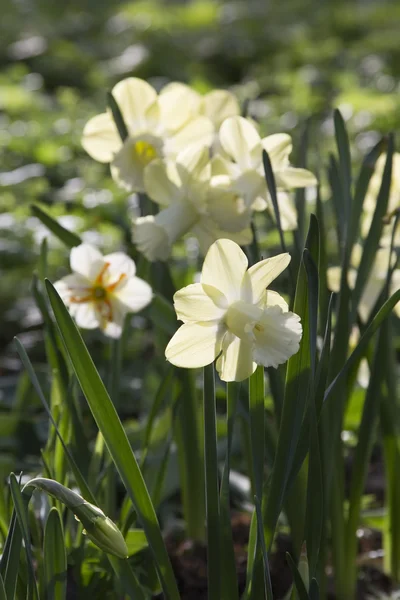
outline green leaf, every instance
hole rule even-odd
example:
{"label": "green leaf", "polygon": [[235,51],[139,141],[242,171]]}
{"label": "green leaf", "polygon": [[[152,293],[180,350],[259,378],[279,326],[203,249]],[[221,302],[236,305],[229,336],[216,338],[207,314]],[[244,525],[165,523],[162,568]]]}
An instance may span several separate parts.
{"label": "green leaf", "polygon": [[127,138],[128,138],[129,134],[128,130],[123,117],[122,113],[116,100],[111,92],[107,92],[108,105],[112,113],[113,118],[122,142],[124,143]]}
{"label": "green leaf", "polygon": [[145,548],[147,548],[148,544],[144,530],[138,529],[130,529],[127,533],[125,540],[127,545],[128,549],[129,556],[136,554]]}
{"label": "green leaf", "polygon": [[5,588],[3,580],[0,574],[0,600],[7,600],[7,597]]}
{"label": "green leaf", "polygon": [[295,589],[296,589],[299,599],[300,600],[309,600],[308,592],[307,591],[302,578],[297,567],[292,558],[290,554],[287,551],[286,557],[289,567],[293,577]]}
{"label": "green leaf", "polygon": [[14,599],[16,591],[17,582],[20,564],[20,555],[22,547],[22,534],[21,529],[18,523],[15,510],[14,510],[11,518],[8,535],[7,536],[0,562],[0,575],[3,579],[7,598]]}
{"label": "green leaf", "polygon": [[[334,117],[335,135],[339,158],[339,170],[341,189],[343,201],[344,217],[345,218],[344,225],[347,228],[349,222],[349,218],[351,210],[352,199],[351,192],[352,177],[351,170],[351,160],[349,140],[345,123],[340,111],[337,108],[334,112]],[[347,237],[347,230],[346,232],[346,239]]]}
{"label": "green leaf", "polygon": [[57,221],[41,208],[37,205],[33,204],[31,208],[33,215],[39,219],[60,241],[70,248],[80,245],[82,241],[80,237],[62,226]]}
{"label": "green leaf", "polygon": [[[264,570],[264,597],[268,600],[273,600],[272,586],[266,545],[265,541],[261,506],[259,498],[255,495],[254,499],[257,522],[257,546],[260,547]],[[260,590],[256,590],[252,590],[253,597],[261,598]]]}
{"label": "green leaf", "polygon": [[379,244],[383,227],[383,219],[387,211],[392,179],[392,167],[394,148],[394,143],[393,136],[390,136],[388,141],[387,156],[379,192],[377,198],[373,219],[366,239],[363,247],[363,251],[357,273],[357,277],[352,296],[352,310],[354,315],[358,305],[367,281],[369,277]]}
{"label": "green leaf", "polygon": [[35,576],[35,570],[29,529],[28,516],[28,507],[30,496],[28,497],[22,494],[20,487],[14,474],[11,472],[10,479],[10,486],[12,498],[19,526],[21,530],[24,543],[26,556],[28,567],[28,586],[27,599],[30,600],[32,599],[39,600],[39,598]]}
{"label": "green leaf", "polygon": [[207,563],[208,585],[208,600],[221,600],[220,595],[220,578],[221,574],[220,563],[220,543],[219,539],[220,523],[219,495],[218,484],[218,469],[216,423],[215,387],[214,374],[214,364],[204,367],[204,395],[203,399],[204,415],[204,449],[205,455],[204,459],[205,477],[206,503],[207,533]]}
{"label": "green leaf", "polygon": [[127,491],[130,496],[141,521],[154,557],[163,590],[168,600],[179,600],[179,595],[175,579],[152,502],[135,457],[115,408],[99,375],[81,336],[66,307],[50,282],[46,280],[46,285],[50,300],[62,338],[64,342],[76,375],[94,418],[104,438],[109,451]]}
{"label": "green leaf", "polygon": [[47,519],[45,528],[43,553],[44,571],[45,594],[47,600],[63,600],[66,598],[67,582],[67,560],[64,536],[60,515],[57,509],[54,506],[50,511]]}

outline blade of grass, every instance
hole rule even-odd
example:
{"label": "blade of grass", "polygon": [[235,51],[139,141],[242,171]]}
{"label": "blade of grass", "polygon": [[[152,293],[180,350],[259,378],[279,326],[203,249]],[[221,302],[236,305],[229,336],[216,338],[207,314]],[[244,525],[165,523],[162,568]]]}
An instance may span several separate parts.
{"label": "blade of grass", "polygon": [[69,248],[80,245],[82,241],[80,237],[74,233],[65,228],[46,212],[36,204],[31,205],[31,210],[34,216],[39,219],[42,223],[46,227],[63,243]]}
{"label": "blade of grass", "polygon": [[113,118],[115,124],[122,142],[124,143],[127,138],[128,138],[129,134],[128,129],[125,123],[122,113],[116,100],[111,92],[107,92],[108,105],[111,111]]}
{"label": "blade of grass", "polygon": [[11,518],[9,530],[3,550],[0,562],[0,575],[3,579],[7,598],[14,599],[16,591],[22,545],[22,534],[21,529],[18,523],[15,510],[14,510]]}
{"label": "blade of grass", "polygon": [[67,560],[64,536],[60,515],[57,509],[54,506],[50,511],[46,523],[44,537],[43,555],[44,571],[45,597],[49,600],[65,600],[67,589]]}
{"label": "blade of grass", "polygon": [[129,494],[141,521],[154,556],[163,590],[168,600],[179,600],[179,594],[169,558],[164,543],[155,511],[151,501],[149,493],[121,422],[80,334],[67,309],[51,283],[46,280],[46,285],[50,300],[62,338],[64,342],[76,375],[94,418],[102,434],[126,489]]}
{"label": "blade of grass", "polygon": [[214,365],[212,364],[204,367],[204,444],[204,457],[206,501],[207,533],[207,563],[208,585],[208,600],[221,600],[220,595],[220,542],[219,538],[220,524],[219,492],[218,487],[218,470],[217,447],[215,393]]}
{"label": "blade of grass", "polygon": [[0,600],[7,600],[7,597],[5,588],[3,580],[0,574]]}
{"label": "blade of grass", "polygon": [[287,551],[286,555],[286,559],[293,577],[294,583],[295,588],[297,592],[299,600],[309,600],[309,595],[299,571],[290,554]]}

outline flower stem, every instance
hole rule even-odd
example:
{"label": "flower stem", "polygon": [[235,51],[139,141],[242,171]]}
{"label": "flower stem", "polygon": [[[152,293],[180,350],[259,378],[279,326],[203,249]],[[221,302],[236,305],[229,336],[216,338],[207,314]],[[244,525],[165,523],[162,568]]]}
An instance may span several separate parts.
{"label": "flower stem", "polygon": [[219,498],[216,421],[214,366],[213,364],[204,367],[204,417],[205,473],[206,495],[207,535],[207,556],[208,578],[208,600],[220,600],[220,538],[219,534],[220,528],[220,511]]}

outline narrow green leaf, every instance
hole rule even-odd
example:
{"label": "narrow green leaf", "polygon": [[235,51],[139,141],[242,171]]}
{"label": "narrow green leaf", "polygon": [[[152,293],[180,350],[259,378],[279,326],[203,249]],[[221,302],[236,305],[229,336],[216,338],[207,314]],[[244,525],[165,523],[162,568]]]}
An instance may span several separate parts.
{"label": "narrow green leaf", "polygon": [[387,157],[382,178],[381,185],[376,202],[376,206],[372,222],[366,239],[363,247],[363,251],[357,273],[357,277],[352,296],[352,310],[354,315],[367,281],[370,274],[379,244],[383,227],[383,219],[387,211],[392,179],[392,165],[394,150],[394,143],[393,136],[390,136],[388,142]]}
{"label": "narrow green leaf", "polygon": [[26,556],[28,567],[28,589],[27,596],[28,600],[32,599],[39,600],[39,598],[35,576],[35,571],[29,530],[28,515],[28,510],[29,498],[22,494],[20,487],[14,474],[11,472],[10,479],[10,485],[11,493],[16,514],[19,526],[21,530],[24,543]]}
{"label": "narrow green leaf", "polygon": [[60,515],[57,509],[54,506],[50,511],[46,523],[44,537],[43,557],[44,567],[45,596],[47,600],[63,600],[66,598],[67,582],[67,560],[64,536]]}
{"label": "narrow green leaf", "polygon": [[339,167],[336,158],[330,154],[329,158],[328,175],[328,179],[332,194],[332,204],[335,212],[337,233],[339,243],[339,247],[342,251],[344,247],[345,233],[344,229],[345,219],[345,211],[340,178]]}
{"label": "narrow green leaf", "polygon": [[[273,600],[272,586],[269,566],[267,550],[265,542],[264,533],[264,529],[262,519],[262,513],[261,506],[259,498],[255,495],[254,500],[256,513],[257,523],[257,534],[258,540],[257,545],[259,545],[263,562],[264,572],[264,593],[266,600]],[[253,590],[253,597],[255,597],[254,593],[258,599],[261,595],[259,590]]]}
{"label": "narrow green leaf", "polygon": [[115,408],[99,375],[81,336],[66,307],[50,282],[46,280],[46,285],[50,300],[62,338],[64,342],[76,375],[94,418],[105,440],[106,444],[128,493],[133,503],[141,521],[154,556],[163,590],[168,600],[179,600],[179,594],[169,558],[165,547],[157,517],[139,467]]}
{"label": "narrow green leaf", "polygon": [[[334,112],[334,117],[335,135],[339,159],[339,169],[344,212],[345,221],[344,224],[347,229],[351,208],[352,201],[351,190],[352,180],[350,146],[346,126],[343,118],[339,110],[337,108]],[[345,236],[347,239],[347,230]]]}
{"label": "narrow green leaf", "polygon": [[287,551],[286,555],[286,559],[293,577],[294,583],[299,599],[300,600],[309,600],[308,592],[307,591],[302,578],[297,567],[292,558],[290,554]]}
{"label": "narrow green leaf", "polygon": [[31,208],[33,215],[39,219],[60,241],[70,248],[80,245],[83,242],[79,236],[60,225],[57,221],[41,208],[37,205],[33,204]]}
{"label": "narrow green leaf", "polygon": [[122,142],[124,143],[128,137],[129,133],[119,106],[112,93],[110,92],[107,93],[108,105],[112,113],[113,118]]}
{"label": "narrow green leaf", "polygon": [[0,574],[0,600],[7,600],[7,597],[5,588],[3,580]]}
{"label": "narrow green leaf", "polygon": [[256,370],[249,378],[249,405],[250,427],[250,434],[252,453],[253,469],[255,480],[255,488],[257,497],[262,498],[263,483],[264,475],[264,464],[265,434],[264,417],[265,413],[264,408],[264,367],[258,366]]}
{"label": "narrow green leaf", "polygon": [[220,523],[219,495],[218,486],[218,470],[215,397],[214,364],[204,367],[204,442],[205,458],[204,462],[205,474],[206,504],[207,528],[207,562],[208,584],[208,600],[221,600],[220,595],[220,543],[219,539]]}
{"label": "narrow green leaf", "polygon": [[22,534],[21,529],[18,523],[15,510],[14,510],[11,518],[8,535],[7,536],[0,562],[0,575],[3,579],[7,598],[14,599],[16,591],[20,562],[20,555],[22,547]]}

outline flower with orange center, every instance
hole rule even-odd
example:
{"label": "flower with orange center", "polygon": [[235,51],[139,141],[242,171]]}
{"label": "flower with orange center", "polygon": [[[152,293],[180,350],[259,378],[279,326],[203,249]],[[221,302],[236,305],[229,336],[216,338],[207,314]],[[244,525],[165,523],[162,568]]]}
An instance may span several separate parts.
{"label": "flower with orange center", "polygon": [[100,328],[107,335],[117,339],[121,334],[125,315],[130,312],[137,312],[144,308],[152,299],[152,288],[143,280],[135,276],[136,267],[134,262],[125,254],[118,252],[103,256],[98,249],[88,244],[82,244],[71,250],[70,263],[72,274],[66,276],[57,282],[55,286],[62,299],[68,307],[78,326],[87,329]]}

